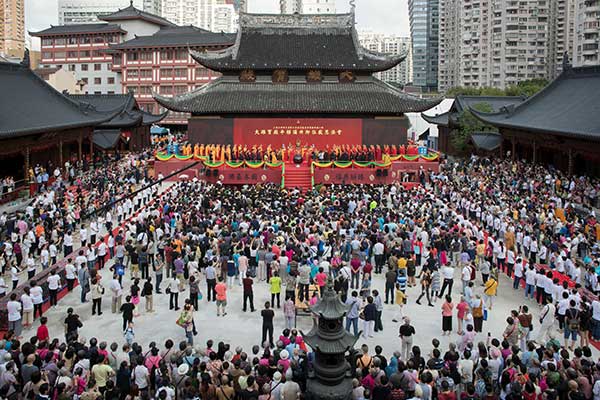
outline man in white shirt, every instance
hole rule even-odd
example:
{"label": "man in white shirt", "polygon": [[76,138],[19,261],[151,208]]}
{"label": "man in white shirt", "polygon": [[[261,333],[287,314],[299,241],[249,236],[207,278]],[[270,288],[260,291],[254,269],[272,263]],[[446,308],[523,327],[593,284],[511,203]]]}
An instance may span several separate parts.
{"label": "man in white shirt", "polygon": [[[448,265],[444,265],[441,269],[441,273],[443,280],[443,284],[440,292],[437,298],[441,298],[445,295],[444,294],[446,287],[448,287],[448,294],[451,295],[452,293],[453,280],[454,272],[454,268]],[[463,292],[464,294],[464,290],[463,288]]]}
{"label": "man in white shirt", "polygon": [[7,304],[8,320],[8,329],[14,332],[15,338],[20,338],[22,330],[21,315],[21,311],[22,307],[21,303],[17,299],[17,294],[13,292],[10,296],[10,300]]}
{"label": "man in white shirt", "polygon": [[80,236],[81,247],[86,247],[87,242],[88,234],[87,230],[84,225],[81,225],[80,232],[79,230]]}
{"label": "man in white shirt", "polygon": [[[461,275],[462,289],[463,296],[465,293],[465,291],[471,278],[471,269],[472,267],[468,264],[467,264],[463,267]],[[449,294],[451,295],[451,289]]]}
{"label": "man in white shirt", "polygon": [[121,307],[122,295],[122,288],[120,282],[119,284],[118,275],[114,273],[112,279],[109,284],[109,289],[111,292],[111,311],[113,314],[118,313]]}
{"label": "man in white shirt", "polygon": [[137,386],[141,392],[142,398],[145,398],[147,393],[150,380],[149,373],[148,369],[143,365],[143,357],[140,357],[142,362],[137,365],[132,372],[131,376],[133,381]]}
{"label": "man in white shirt", "polygon": [[34,307],[33,302],[31,298],[29,288],[24,288],[24,292],[21,297],[22,311],[22,326],[28,329],[32,325],[33,321],[33,313]]}
{"label": "man in white shirt", "polygon": [[90,222],[90,243],[93,245],[95,245],[97,236],[99,232],[99,229],[98,224],[95,219]]}
{"label": "man in white shirt", "polygon": [[[539,343],[546,343],[550,336],[553,326],[555,322],[555,316],[556,308],[550,299],[546,299],[546,303],[542,309],[540,315],[540,326],[536,340]],[[564,319],[564,313],[563,316]]]}
{"label": "man in white shirt", "polygon": [[100,238],[100,242],[98,246],[97,247],[97,256],[99,267],[99,269],[103,269],[105,264],[105,259],[108,252],[108,248],[104,240],[104,238]]}
{"label": "man in white shirt", "polygon": [[61,286],[61,279],[56,270],[55,268],[47,279],[50,301],[50,306],[57,306],[57,295],[59,290]]}
{"label": "man in white shirt", "polygon": [[64,235],[63,240],[63,256],[65,257],[72,253],[73,251],[73,240],[71,231],[69,231]]}
{"label": "man in white shirt", "polygon": [[67,281],[67,285],[69,293],[71,291],[72,291],[76,277],[76,268],[72,262],[72,258],[68,258],[67,263],[65,266],[65,277]]}
{"label": "man in white shirt", "polygon": [[530,266],[528,270],[526,271],[525,276],[526,283],[525,298],[530,297],[532,300],[534,297],[534,293],[536,285],[536,275],[537,275],[534,267]]}
{"label": "man in white shirt", "polygon": [[42,314],[43,296],[43,292],[42,288],[38,285],[37,285],[36,281],[31,281],[31,284],[30,293],[34,306],[34,317],[35,319],[36,315],[38,311],[41,318]]}

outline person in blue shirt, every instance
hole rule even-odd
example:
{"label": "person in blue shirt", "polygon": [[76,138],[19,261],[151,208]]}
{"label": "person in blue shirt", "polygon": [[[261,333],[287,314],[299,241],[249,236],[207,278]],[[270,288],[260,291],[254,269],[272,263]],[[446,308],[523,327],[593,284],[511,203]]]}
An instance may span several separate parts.
{"label": "person in blue shirt", "polygon": [[350,332],[350,326],[353,325],[353,332],[355,336],[358,336],[358,327],[359,311],[361,307],[361,301],[358,297],[358,291],[352,291],[351,296],[346,301],[346,305],[350,305],[350,309],[346,315],[346,325],[345,327],[348,332]]}

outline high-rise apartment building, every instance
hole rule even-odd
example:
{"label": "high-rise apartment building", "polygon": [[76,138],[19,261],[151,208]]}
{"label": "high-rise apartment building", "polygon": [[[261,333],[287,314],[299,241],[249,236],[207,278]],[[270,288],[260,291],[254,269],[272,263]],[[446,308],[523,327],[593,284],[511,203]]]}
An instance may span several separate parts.
{"label": "high-rise apartment building", "polygon": [[600,65],[600,0],[573,0],[576,2],[575,7],[575,28],[573,50],[573,63],[575,66],[596,65]]}
{"label": "high-rise apartment building", "polygon": [[439,90],[444,91],[455,86],[488,87],[504,88],[525,80],[536,79],[552,79],[561,70],[564,52],[571,52],[574,28],[573,19],[576,10],[570,5],[571,0],[440,0],[440,47]]}
{"label": "high-rise apartment building", "polygon": [[393,35],[386,35],[365,31],[359,32],[359,39],[361,46],[370,51],[387,54],[406,54],[406,59],[393,68],[386,71],[376,73],[375,76],[382,81],[395,83],[403,85],[412,81],[412,51],[409,37],[405,37]]}
{"label": "high-rise apartment building", "polygon": [[549,51],[548,76],[551,79],[557,77],[562,71],[564,54],[566,53],[570,59],[574,54],[575,37],[576,33],[575,27],[576,21],[576,10],[577,0],[554,0],[549,2],[550,6],[550,12],[549,25],[550,35],[548,43]]}
{"label": "high-rise apartment building", "polygon": [[438,78],[438,87],[441,92],[451,87],[457,86],[457,79],[459,72],[459,65],[461,61],[459,56],[460,46],[462,42],[462,32],[460,32],[460,14],[461,10],[458,6],[461,0],[439,0],[439,27]]}
{"label": "high-rise apartment building", "polygon": [[413,67],[413,85],[420,88],[424,91],[430,91],[437,90],[438,82],[438,58],[439,26],[439,0],[408,0],[409,14],[412,47]]}
{"label": "high-rise apartment building", "polygon": [[240,6],[245,4],[231,0],[162,0],[162,16],[172,22],[178,25],[193,25],[210,31],[219,32],[234,32],[237,28],[237,23]]}
{"label": "high-rise apartment building", "polygon": [[22,58],[25,50],[24,2],[24,0],[0,0],[0,55]]}
{"label": "high-rise apartment building", "polygon": [[132,5],[138,9],[156,15],[161,15],[161,0],[59,0],[58,4],[59,24],[64,25],[81,24],[93,22],[97,22],[99,16],[111,14],[118,10]]}
{"label": "high-rise apartment building", "polygon": [[336,14],[336,4],[335,0],[280,0],[281,14],[292,14],[296,13],[305,14]]}

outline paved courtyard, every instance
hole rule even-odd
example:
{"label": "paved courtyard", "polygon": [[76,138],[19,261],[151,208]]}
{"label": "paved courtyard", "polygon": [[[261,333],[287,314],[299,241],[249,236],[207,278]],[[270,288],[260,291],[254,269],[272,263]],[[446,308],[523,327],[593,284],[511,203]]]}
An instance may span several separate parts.
{"label": "paved courtyard", "polygon": [[[195,343],[204,345],[208,339],[230,343],[233,349],[238,345],[247,350],[261,341],[261,322],[260,311],[270,298],[268,287],[264,282],[256,283],[254,292],[256,312],[242,312],[242,288],[236,283],[235,287],[228,291],[227,317],[217,317],[215,303],[208,303],[205,298],[200,302],[199,309],[195,314],[195,318],[198,334],[194,339]],[[50,337],[63,336],[63,321],[68,307],[73,307],[80,316],[84,325],[79,334],[87,340],[95,336],[101,341],[124,343],[122,329],[122,320],[120,314],[112,314],[110,308],[110,297],[108,290],[103,299],[103,316],[91,316],[91,301],[81,305],[79,288],[75,288],[73,292],[64,297],[56,308],[50,309],[48,313]],[[168,337],[177,342],[185,339],[184,330],[175,324],[179,312],[169,311],[169,296],[163,292],[167,284],[164,280],[161,286],[163,294],[154,296],[155,313],[144,312],[144,300],[139,304],[140,316],[135,318],[135,341],[146,347],[152,340],[162,344]],[[404,307],[404,314],[410,317],[417,332],[414,343],[426,351],[431,350],[431,340],[437,336],[444,349],[450,340],[456,341],[460,337],[455,333],[451,336],[441,336],[441,299],[432,307],[428,307],[424,298],[420,307],[415,301],[420,292],[420,287],[408,288],[409,303]],[[483,333],[478,335],[477,340],[486,340],[488,330],[495,337],[500,337],[506,325],[505,319],[512,309],[516,309],[523,304],[528,304],[534,316],[534,321],[538,320],[540,308],[530,300],[524,300],[523,291],[513,291],[511,282],[505,277],[501,277],[498,295],[494,300],[493,310],[488,312],[488,320],[484,322]],[[382,345],[387,355],[400,347],[398,335],[399,323],[392,322],[397,310],[396,305],[384,305],[383,320],[384,330],[375,334],[373,338],[359,338],[357,345],[367,343],[371,348],[377,344]],[[306,332],[312,327],[312,319],[308,316],[298,316],[297,327]],[[285,324],[282,310],[276,310],[275,327],[275,336],[279,335]],[[458,302],[460,295],[459,271],[456,271],[455,284],[453,290],[453,301]],[[374,289],[384,292],[384,280],[382,276],[375,276],[373,284]],[[105,287],[111,278],[109,269],[106,267],[101,273]],[[179,294],[180,307],[189,293],[187,290]],[[124,281],[125,292],[129,292],[130,280],[126,277]],[[535,329],[532,334],[534,338],[539,332]],[[204,283],[201,290],[206,294],[206,289]],[[479,286],[475,293],[479,293],[483,290]],[[39,325],[37,320],[34,329]],[[534,322],[535,327],[540,325]]]}

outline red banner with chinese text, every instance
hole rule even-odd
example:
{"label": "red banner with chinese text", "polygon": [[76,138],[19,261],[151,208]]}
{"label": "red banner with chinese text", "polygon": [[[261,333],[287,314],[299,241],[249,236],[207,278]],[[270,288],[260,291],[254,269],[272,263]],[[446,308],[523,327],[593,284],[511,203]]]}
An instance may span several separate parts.
{"label": "red banner with chinese text", "polygon": [[328,145],[357,145],[362,144],[362,119],[308,118],[235,118],[234,123],[234,144],[249,145],[247,146],[258,145],[278,147],[292,145],[310,146],[314,144],[318,148],[324,148]]}

